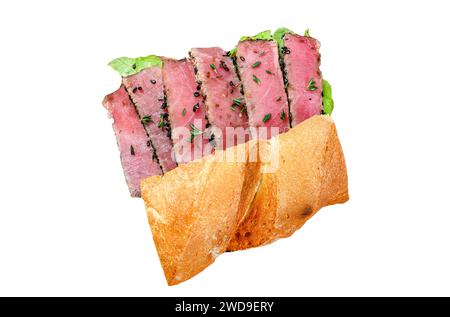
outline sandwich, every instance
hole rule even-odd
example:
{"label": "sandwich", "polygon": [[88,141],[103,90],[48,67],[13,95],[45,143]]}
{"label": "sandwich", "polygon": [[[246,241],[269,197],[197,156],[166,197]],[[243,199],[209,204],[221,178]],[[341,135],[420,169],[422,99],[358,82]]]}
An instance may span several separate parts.
{"label": "sandwich", "polygon": [[289,237],[322,207],[345,202],[349,199],[346,164],[334,122],[330,116],[334,108],[330,83],[322,78],[320,67],[319,41],[311,37],[308,29],[302,36],[284,27],[273,32],[265,31],[253,36],[243,36],[232,50],[226,51],[218,47],[190,49],[187,58],[176,59],[152,55],[136,58],[120,57],[109,64],[122,76],[122,84],[117,91],[105,97],[104,104],[114,121],[113,126],[119,147],[122,165],[131,196],[143,198],[154,241],[168,284],[174,285],[190,279],[211,264],[222,253],[266,245],[280,238]]}

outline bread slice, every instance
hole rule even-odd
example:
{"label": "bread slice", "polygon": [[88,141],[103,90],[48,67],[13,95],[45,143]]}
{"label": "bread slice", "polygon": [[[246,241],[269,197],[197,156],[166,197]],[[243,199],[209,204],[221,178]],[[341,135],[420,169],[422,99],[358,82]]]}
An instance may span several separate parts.
{"label": "bread slice", "polygon": [[263,245],[280,238],[289,236],[298,229],[316,212],[323,206],[348,201],[347,176],[345,162],[334,124],[329,116],[315,116],[287,132],[269,140],[258,141],[253,140],[186,164],[181,165],[163,176],[153,176],[141,182],[141,189],[155,243],[168,284],[174,285],[193,277],[213,262],[215,258],[226,250],[232,251]]}
{"label": "bread slice", "polygon": [[166,174],[162,177],[152,177],[142,181],[141,188],[154,240],[167,281],[169,285],[177,284],[192,277],[214,262],[215,258],[225,251],[240,222],[247,210],[256,193],[256,188],[262,174],[262,166],[260,162],[248,162],[249,149],[258,144],[249,142],[232,148],[236,153],[244,155],[242,160],[229,163],[215,159],[221,156],[220,151],[203,159],[184,164]]}
{"label": "bread slice", "polygon": [[334,123],[330,116],[315,116],[287,132],[272,139],[265,144],[267,155],[268,147],[277,147],[279,151],[279,167],[274,173],[265,173],[257,194],[247,215],[240,225],[228,247],[228,251],[239,250],[259,246],[272,242],[277,239],[290,236],[321,208],[328,205],[345,202],[349,199],[348,192],[348,182],[345,161]]}

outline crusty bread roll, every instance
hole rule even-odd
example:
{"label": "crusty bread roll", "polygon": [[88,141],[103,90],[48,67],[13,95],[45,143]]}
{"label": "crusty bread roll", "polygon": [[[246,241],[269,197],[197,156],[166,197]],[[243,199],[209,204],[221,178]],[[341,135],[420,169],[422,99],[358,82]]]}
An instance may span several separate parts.
{"label": "crusty bread roll", "polygon": [[277,146],[279,153],[279,166],[276,172],[264,174],[256,196],[245,218],[241,222],[227,249],[230,251],[239,250],[262,245],[269,243],[279,238],[288,237],[297,230],[322,207],[338,203],[345,203],[348,199],[347,175],[345,161],[334,123],[330,116],[315,116],[287,132],[267,142],[266,146],[271,147]]}
{"label": "crusty bread roll", "polygon": [[[344,158],[333,121],[329,116],[315,116],[287,132],[267,141],[250,141],[178,167],[163,176],[153,176],[142,181],[141,189],[155,243],[168,284],[174,285],[193,277],[213,262],[217,256],[227,250],[239,250],[269,243],[279,238],[289,236],[299,228],[316,212],[323,206],[348,201],[347,175]],[[278,160],[274,168],[274,159]]]}
{"label": "crusty bread roll", "polygon": [[231,238],[236,231],[240,219],[242,219],[256,193],[256,184],[260,179],[262,170],[260,162],[249,163],[247,157],[249,147],[257,145],[253,142],[248,142],[232,149],[242,152],[246,155],[241,162],[225,162],[217,161],[215,155],[211,155],[199,160],[181,165],[163,176],[151,177],[141,182],[142,196],[145,202],[147,212],[155,243],[166,278],[169,285],[177,284],[197,274],[214,261],[217,256],[225,251]]}

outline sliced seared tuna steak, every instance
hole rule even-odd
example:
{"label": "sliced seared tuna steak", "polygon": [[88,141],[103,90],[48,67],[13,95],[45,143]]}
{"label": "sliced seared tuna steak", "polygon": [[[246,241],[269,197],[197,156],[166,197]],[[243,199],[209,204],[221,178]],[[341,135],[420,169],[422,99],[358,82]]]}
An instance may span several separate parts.
{"label": "sliced seared tuna steak", "polygon": [[[240,81],[237,75],[232,59],[228,56],[224,50],[218,47],[210,48],[194,48],[190,52],[196,71],[196,78],[201,88],[201,92],[204,98],[208,120],[212,127],[214,138],[216,148],[222,149],[245,142],[248,138],[247,132],[248,124],[248,119],[245,106],[245,101],[241,92]],[[215,131],[216,127],[220,131]]]}
{"label": "sliced seared tuna steak", "polygon": [[154,175],[160,175],[162,172],[152,148],[148,141],[147,135],[131,101],[123,84],[117,91],[105,97],[103,104],[108,111],[110,115],[114,120],[113,125],[119,148],[122,165],[131,196],[136,197],[140,197],[140,184],[141,180]]}
{"label": "sliced seared tuna steak", "polygon": [[164,89],[162,78],[162,70],[160,66],[154,66],[143,70],[136,74],[123,78],[123,82],[136,107],[142,123],[145,128],[158,157],[162,169],[164,173],[169,171],[176,167],[176,163],[172,156],[172,141],[170,137],[171,130],[169,125],[164,125],[160,124],[161,119],[167,115],[167,107],[165,106]]}
{"label": "sliced seared tuna steak", "polygon": [[292,117],[292,127],[311,117],[320,114],[322,110],[322,77],[319,69],[320,61],[320,56],[319,52],[320,44],[316,39],[288,33],[284,35],[284,45],[282,52],[284,63],[284,70],[288,85],[287,89],[289,98],[290,110]]}
{"label": "sliced seared tuna steak", "polygon": [[[258,40],[249,39],[238,42],[236,53],[236,59],[241,79],[243,86],[250,127],[265,127],[269,128],[274,127],[279,128],[279,133],[286,132],[289,128],[289,116],[287,99],[282,74],[279,63],[278,45],[272,40]],[[271,137],[270,128],[267,131],[267,137]],[[259,130],[259,138],[264,137]],[[253,131],[251,136],[255,136]]]}
{"label": "sliced seared tuna steak", "polygon": [[186,59],[178,60],[168,59],[164,59],[163,66],[163,78],[171,128],[175,155],[177,162],[184,163],[199,158],[211,151],[206,133],[207,120],[205,108],[198,84],[196,83],[193,64],[190,60]]}

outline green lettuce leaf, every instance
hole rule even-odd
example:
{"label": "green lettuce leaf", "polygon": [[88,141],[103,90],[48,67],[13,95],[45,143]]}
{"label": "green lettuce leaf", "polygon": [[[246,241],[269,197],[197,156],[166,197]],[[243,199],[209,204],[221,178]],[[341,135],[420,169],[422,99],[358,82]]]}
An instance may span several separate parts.
{"label": "green lettuce leaf", "polygon": [[331,86],[328,81],[327,81],[323,79],[322,82],[323,105],[323,110],[325,114],[330,115],[331,115],[332,112],[334,108],[334,102],[332,98],[332,90]]}
{"label": "green lettuce leaf", "polygon": [[162,60],[158,56],[152,55],[148,55],[150,56],[133,58],[126,57],[122,57],[115,59],[108,64],[110,66],[115,70],[123,77],[131,76],[138,73],[144,69],[152,67],[162,67]]}
{"label": "green lettuce leaf", "polygon": [[251,40],[272,40],[273,38],[270,30],[266,30],[264,31],[259,33],[253,36],[242,36],[240,39],[240,41]]}
{"label": "green lettuce leaf", "polygon": [[236,45],[232,50],[229,51],[228,55],[232,57],[235,57],[236,55],[237,49]]}
{"label": "green lettuce leaf", "polygon": [[287,34],[297,34],[291,30],[287,28],[281,27],[283,28],[279,28],[274,32],[273,39],[277,42],[280,52],[281,50],[281,48],[284,47],[284,35]]}
{"label": "green lettuce leaf", "polygon": [[[271,40],[274,38],[273,37],[270,30],[266,30],[264,31],[259,33],[253,36],[242,36],[239,41],[252,40]],[[234,47],[233,49],[229,51],[228,55],[232,57],[236,57],[237,47]]]}

